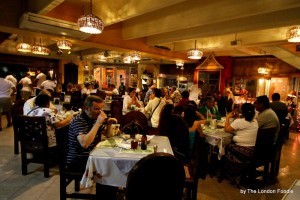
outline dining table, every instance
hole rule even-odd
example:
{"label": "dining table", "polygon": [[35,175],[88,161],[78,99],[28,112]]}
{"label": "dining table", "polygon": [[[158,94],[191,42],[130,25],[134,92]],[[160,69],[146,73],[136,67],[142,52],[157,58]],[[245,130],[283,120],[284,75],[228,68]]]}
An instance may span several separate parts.
{"label": "dining table", "polygon": [[99,143],[91,152],[86,165],[86,169],[84,173],[80,184],[87,188],[92,186],[94,182],[104,185],[119,187],[126,187],[127,176],[130,171],[139,160],[144,157],[150,154],[157,152],[164,152],[169,154],[174,155],[169,141],[168,137],[163,136],[159,136],[147,135],[148,144],[147,146],[147,150],[141,150],[139,145],[138,149],[132,151],[130,143],[131,139],[123,136],[129,136],[124,134],[123,135],[110,138],[107,138]]}
{"label": "dining table", "polygon": [[216,128],[212,128],[209,126],[202,126],[203,134],[204,134],[206,138],[206,142],[212,146],[210,147],[214,147],[217,146],[218,148],[218,159],[220,160],[223,155],[225,155],[225,147],[231,142],[233,135],[233,134],[225,132],[224,129],[225,128],[217,128],[221,126],[217,126]]}

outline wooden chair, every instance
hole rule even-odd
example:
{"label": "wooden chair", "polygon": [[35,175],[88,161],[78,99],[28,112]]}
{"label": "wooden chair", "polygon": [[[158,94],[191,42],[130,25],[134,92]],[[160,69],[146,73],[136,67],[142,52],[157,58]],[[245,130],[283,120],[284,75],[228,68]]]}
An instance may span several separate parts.
{"label": "wooden chair", "polygon": [[[247,184],[251,187],[260,187],[255,181],[258,177],[262,176],[263,178],[261,183],[264,184],[268,183],[269,177],[269,172],[270,164],[272,160],[274,151],[274,140],[276,128],[268,128],[266,129],[258,129],[255,147],[254,148],[253,156],[249,157],[249,158],[246,162],[238,163],[234,163],[229,160],[227,156],[225,161],[226,171],[241,171],[241,180],[242,184]],[[258,171],[257,168],[259,167],[263,167],[263,171]]]}
{"label": "wooden chair", "polygon": [[172,115],[174,107],[174,105],[170,104],[166,104],[162,109],[160,115],[158,127],[158,134],[161,135],[165,136],[167,135],[167,131],[168,129],[170,116]]}
{"label": "wooden chair", "polygon": [[15,154],[19,154],[19,134],[18,125],[17,116],[19,115],[23,115],[23,108],[25,101],[23,100],[18,100],[13,104],[11,114],[12,112],[12,119],[14,134],[14,152]]}
{"label": "wooden chair", "polygon": [[278,138],[275,145],[274,146],[274,150],[273,157],[271,165],[270,174],[271,178],[274,179],[278,176],[279,171],[281,154],[282,146],[287,135],[289,131],[289,126],[291,119],[292,118],[286,118],[284,124],[281,124],[281,126]]}
{"label": "wooden chair", "polygon": [[131,111],[127,113],[123,116],[123,117],[122,121],[121,126],[124,127],[128,124],[129,124],[133,121],[135,121],[139,123],[143,128],[143,129],[147,131],[148,129],[148,120],[144,114],[142,112],[138,111]]}
{"label": "wooden chair", "polygon": [[129,173],[127,180],[126,187],[126,200],[152,200],[154,199],[159,200],[173,199],[171,200],[181,200],[183,193],[184,177],[185,177],[183,165],[178,159],[171,155],[166,153],[155,153],[147,156],[138,161]]}
{"label": "wooden chair", "polygon": [[122,105],[120,101],[118,100],[113,100],[111,103],[111,116],[112,118],[116,118],[118,121],[118,123],[121,123],[122,121],[122,116],[123,118],[122,111]]}
{"label": "wooden chair", "polygon": [[204,138],[200,138],[199,134],[196,130],[196,132],[194,140],[194,144],[192,152],[190,158],[188,162],[184,163],[185,175],[185,180],[184,187],[187,188],[187,199],[197,200],[197,197],[198,181],[201,175],[201,166],[199,165],[204,165],[204,164],[201,159],[201,154],[205,153],[204,152],[203,149],[205,141],[205,139]]}
{"label": "wooden chair", "polygon": [[[66,157],[68,134],[69,126],[67,126],[56,130],[55,134],[56,134],[57,143],[59,155],[59,163],[60,185],[60,199],[62,200],[66,200],[67,198],[84,199],[94,199],[96,198],[96,194],[89,194],[79,193],[80,189],[80,181],[82,177],[84,172],[83,172],[79,170],[75,167],[70,167],[66,166]],[[74,182],[74,187],[75,191],[73,192],[67,192],[67,186],[72,183],[73,180]]]}
{"label": "wooden chair", "polygon": [[[22,115],[17,117],[18,127],[21,146],[22,175],[27,175],[27,165],[30,163],[40,163],[44,165],[44,177],[49,177],[49,169],[50,163],[56,159],[54,157],[56,148],[54,147],[48,148],[48,140],[46,122],[45,117],[27,116]],[[33,154],[33,158],[30,158],[26,155],[29,153]]]}

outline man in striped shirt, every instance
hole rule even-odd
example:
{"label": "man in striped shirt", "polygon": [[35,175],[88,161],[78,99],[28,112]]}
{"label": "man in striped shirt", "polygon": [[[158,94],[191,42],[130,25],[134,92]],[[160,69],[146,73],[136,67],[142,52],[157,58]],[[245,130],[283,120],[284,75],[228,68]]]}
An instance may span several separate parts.
{"label": "man in striped shirt", "polygon": [[91,150],[100,142],[101,138],[101,134],[105,127],[105,123],[117,122],[117,120],[113,118],[108,119],[106,114],[102,110],[104,103],[102,99],[99,96],[89,95],[84,102],[83,111],[81,114],[74,117],[69,127],[68,139],[67,150],[67,162],[66,162],[68,166],[76,166],[77,169],[82,169],[82,174],[85,168],[88,157]]}

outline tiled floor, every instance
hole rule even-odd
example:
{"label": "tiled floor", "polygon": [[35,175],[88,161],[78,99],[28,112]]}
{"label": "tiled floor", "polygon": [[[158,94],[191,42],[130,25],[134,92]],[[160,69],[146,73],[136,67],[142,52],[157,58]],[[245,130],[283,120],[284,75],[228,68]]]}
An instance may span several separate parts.
{"label": "tiled floor", "polygon": [[[25,176],[21,176],[21,168],[20,155],[14,155],[13,150],[13,127],[5,128],[0,132],[0,200],[18,199],[23,200],[48,200],[59,199],[59,177],[57,168],[51,168],[50,178],[43,178],[43,167],[40,165],[29,164],[29,171],[33,172]],[[290,139],[283,145],[280,173],[277,184],[267,187],[260,191],[253,191],[253,194],[249,191],[245,194],[241,194],[241,190],[234,187],[229,182],[225,180],[221,183],[218,183],[216,178],[212,178],[208,177],[204,180],[199,180],[198,191],[198,199],[205,200],[209,200],[220,199],[224,200],[228,199],[233,200],[246,199],[253,200],[257,199],[264,200],[274,200],[281,199],[284,195],[284,193],[277,192],[277,189],[288,189],[296,179],[300,179],[300,155],[299,151],[300,139],[300,134],[290,133]],[[267,194],[261,192],[267,192],[267,189],[276,189],[276,194]],[[2,118],[3,126],[8,122]]]}

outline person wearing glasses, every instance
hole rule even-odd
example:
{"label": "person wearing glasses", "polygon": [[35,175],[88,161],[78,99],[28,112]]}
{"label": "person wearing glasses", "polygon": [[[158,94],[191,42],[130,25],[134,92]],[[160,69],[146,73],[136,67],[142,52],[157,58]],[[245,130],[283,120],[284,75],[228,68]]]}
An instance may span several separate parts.
{"label": "person wearing glasses", "polygon": [[[73,118],[73,119],[69,126],[68,138],[67,147],[67,154],[66,163],[68,167],[76,169],[78,171],[82,171],[82,175],[84,173],[89,154],[101,140],[101,134],[104,134],[106,124],[117,123],[117,119],[113,118],[108,118],[106,114],[102,110],[104,104],[103,100],[99,97],[94,95],[89,95],[84,102],[82,113]],[[108,186],[97,184],[97,193],[98,195],[98,190],[102,190],[99,193],[105,199],[115,199],[116,192],[116,188]]]}

